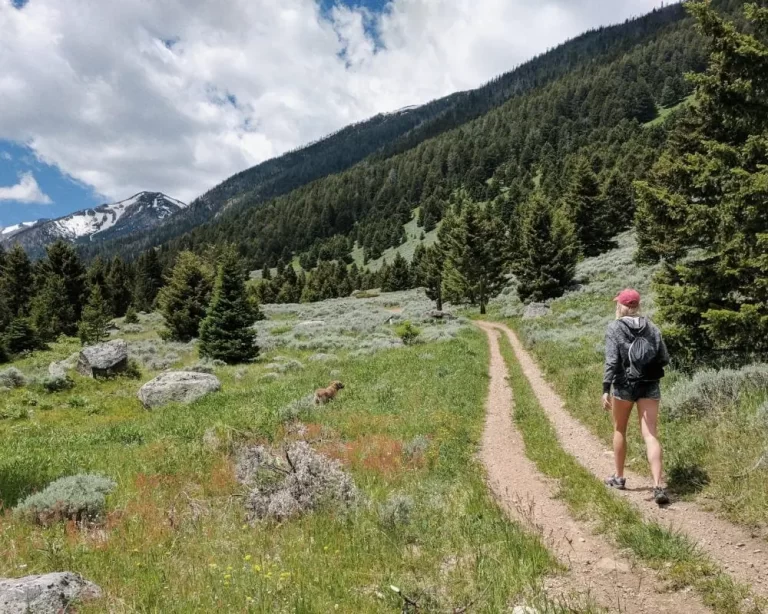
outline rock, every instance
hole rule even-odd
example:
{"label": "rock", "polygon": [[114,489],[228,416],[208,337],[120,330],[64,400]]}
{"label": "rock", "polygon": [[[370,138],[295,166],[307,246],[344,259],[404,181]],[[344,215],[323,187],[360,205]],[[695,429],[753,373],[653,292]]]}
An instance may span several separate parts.
{"label": "rock", "polygon": [[448,312],[439,310],[431,310],[426,312],[425,316],[433,319],[448,320],[453,320],[457,318],[454,315]]}
{"label": "rock", "polygon": [[58,377],[65,376],[67,371],[75,368],[78,363],[80,352],[75,352],[66,359],[62,361],[55,361],[50,363],[48,369],[49,376]]}
{"label": "rock", "polygon": [[101,589],[96,585],[83,579],[80,575],[70,572],[59,572],[40,575],[36,575],[17,578],[0,578],[0,614],[56,614],[70,610],[73,601],[87,601],[97,599],[102,596]]}
{"label": "rock", "polygon": [[81,375],[95,378],[111,376],[125,370],[128,364],[128,347],[126,342],[122,340],[113,340],[108,342],[87,347],[80,351],[76,369]]}
{"label": "rock", "polygon": [[146,408],[152,408],[172,402],[190,403],[206,394],[220,390],[221,386],[219,379],[213,375],[204,373],[184,371],[173,371],[160,374],[159,376],[143,385],[138,392],[138,398]]}
{"label": "rock", "polygon": [[523,319],[532,319],[545,316],[550,312],[550,306],[544,303],[530,303],[525,309],[523,315]]}

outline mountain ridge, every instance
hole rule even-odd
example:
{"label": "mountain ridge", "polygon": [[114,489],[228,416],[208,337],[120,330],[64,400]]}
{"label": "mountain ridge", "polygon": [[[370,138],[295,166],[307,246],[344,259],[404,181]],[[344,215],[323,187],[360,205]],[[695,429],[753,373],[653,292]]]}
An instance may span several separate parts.
{"label": "mountain ridge", "polygon": [[80,210],[61,217],[33,222],[25,222],[0,230],[0,244],[10,245],[19,243],[31,256],[41,256],[46,245],[60,239],[77,244],[90,243],[146,231],[158,226],[187,208],[187,204],[159,192],[141,191],[127,199]]}

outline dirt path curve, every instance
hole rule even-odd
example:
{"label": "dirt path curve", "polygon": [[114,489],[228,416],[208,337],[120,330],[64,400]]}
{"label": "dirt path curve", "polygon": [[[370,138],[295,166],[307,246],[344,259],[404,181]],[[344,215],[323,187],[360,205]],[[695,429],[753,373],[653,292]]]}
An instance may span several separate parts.
{"label": "dirt path curve", "polygon": [[499,346],[498,332],[489,324],[479,323],[480,327],[487,333],[491,351],[489,396],[480,458],[486,468],[491,489],[507,513],[541,535],[550,549],[569,570],[565,576],[552,579],[547,591],[551,597],[589,594],[598,603],[609,610],[631,613],[669,612],[678,611],[694,614],[709,612],[692,593],[661,593],[656,591],[657,578],[651,570],[635,566],[602,538],[594,534],[588,525],[574,521],[563,502],[554,498],[556,486],[543,478],[525,454],[522,438],[513,425],[512,416],[513,404],[512,391],[507,380],[508,373]]}
{"label": "dirt path curve", "polygon": [[[719,561],[734,579],[751,586],[754,593],[768,598],[768,548],[765,541],[748,530],[727,522],[689,502],[676,502],[665,508],[660,508],[652,500],[650,479],[627,470],[626,474],[629,489],[620,493],[627,498],[649,519],[684,533],[714,560]],[[505,326],[493,323],[489,326],[506,334],[512,345],[516,356],[539,401],[555,428],[563,448],[596,476],[602,478],[613,473],[613,457],[609,447],[600,442],[587,428],[567,411],[562,400],[544,378],[539,367],[527,352],[514,332]],[[596,411],[600,411],[597,406],[599,399],[599,388],[596,384]]]}

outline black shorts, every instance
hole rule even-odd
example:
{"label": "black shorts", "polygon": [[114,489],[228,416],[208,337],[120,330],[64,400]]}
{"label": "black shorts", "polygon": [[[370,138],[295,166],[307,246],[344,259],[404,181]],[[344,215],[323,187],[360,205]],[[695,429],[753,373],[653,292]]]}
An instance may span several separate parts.
{"label": "black shorts", "polygon": [[637,382],[633,383],[625,382],[614,384],[613,389],[613,396],[618,399],[624,401],[635,402],[640,399],[661,400],[660,381],[648,381],[646,382]]}

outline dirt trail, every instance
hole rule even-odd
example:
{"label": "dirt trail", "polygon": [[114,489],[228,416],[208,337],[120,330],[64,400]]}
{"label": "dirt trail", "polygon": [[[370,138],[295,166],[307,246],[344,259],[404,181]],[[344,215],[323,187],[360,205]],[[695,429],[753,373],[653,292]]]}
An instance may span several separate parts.
{"label": "dirt trail", "polygon": [[507,369],[500,351],[498,333],[491,325],[480,323],[480,327],[487,333],[491,350],[489,395],[481,453],[481,458],[486,468],[491,489],[505,510],[522,523],[540,534],[550,549],[569,570],[564,576],[552,579],[546,590],[551,597],[565,597],[588,594],[598,603],[611,611],[634,613],[682,611],[691,614],[710,611],[691,593],[659,593],[654,587],[659,580],[651,570],[636,566],[590,529],[587,524],[574,521],[564,503],[554,498],[556,487],[554,483],[543,478],[525,454],[522,438],[513,425],[512,416],[513,404],[512,391],[507,380]]}
{"label": "dirt trail", "polygon": [[[660,508],[653,502],[650,488],[652,484],[649,478],[627,470],[628,490],[618,493],[630,500],[646,518],[684,533],[714,560],[720,562],[725,570],[738,581],[751,585],[753,592],[764,597],[768,597],[768,544],[758,536],[745,529],[718,518],[715,514],[703,510],[692,502],[676,502],[664,508]],[[541,405],[554,425],[563,448],[596,476],[602,479],[614,472],[612,451],[566,410],[562,400],[545,380],[539,367],[525,349],[513,331],[504,325],[490,324],[492,328],[504,332],[512,344],[515,354]],[[599,388],[596,384],[596,411],[599,411]]]}

